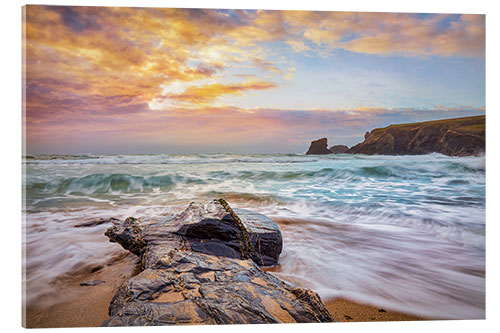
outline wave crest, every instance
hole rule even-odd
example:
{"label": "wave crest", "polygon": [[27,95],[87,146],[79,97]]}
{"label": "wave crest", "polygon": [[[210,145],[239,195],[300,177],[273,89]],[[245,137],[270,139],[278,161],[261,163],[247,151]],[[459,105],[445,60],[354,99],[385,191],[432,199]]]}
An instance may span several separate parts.
{"label": "wave crest", "polygon": [[150,191],[154,189],[159,189],[164,191],[172,189],[178,183],[184,183],[201,184],[205,182],[200,179],[175,175],[139,176],[135,176],[128,174],[93,174],[82,177],[73,177],[53,180],[48,182],[34,182],[26,184],[26,189],[28,193],[36,193],[38,192],[54,194],[95,194],[118,193],[139,192]]}

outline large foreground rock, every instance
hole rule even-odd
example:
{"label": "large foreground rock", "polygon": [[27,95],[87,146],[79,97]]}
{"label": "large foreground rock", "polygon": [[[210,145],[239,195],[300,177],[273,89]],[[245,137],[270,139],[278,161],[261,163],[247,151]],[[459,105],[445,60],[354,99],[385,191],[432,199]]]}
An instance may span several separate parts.
{"label": "large foreground rock", "polygon": [[112,300],[109,310],[110,317],[102,326],[159,325],[184,323],[195,324],[231,324],[297,322],[325,322],[333,320],[316,293],[292,286],[261,270],[259,266],[276,265],[282,246],[281,233],[275,224],[265,216],[245,210],[232,210],[222,198],[205,205],[192,204],[182,213],[171,219],[145,224],[135,218],[129,218],[121,225],[111,227],[105,232],[109,238],[141,257],[143,271],[122,284]]}
{"label": "large foreground rock", "polygon": [[307,152],[306,151],[306,155],[317,154],[330,154],[332,153],[328,148],[327,138],[323,138],[311,142],[310,146]]}
{"label": "large foreground rock", "polygon": [[409,155],[426,154],[435,152],[452,156],[458,156],[479,155],[485,153],[485,116],[470,117],[458,118],[416,123],[393,125],[383,128],[378,128],[366,133],[364,142],[358,144],[349,149],[346,153],[359,154]]}

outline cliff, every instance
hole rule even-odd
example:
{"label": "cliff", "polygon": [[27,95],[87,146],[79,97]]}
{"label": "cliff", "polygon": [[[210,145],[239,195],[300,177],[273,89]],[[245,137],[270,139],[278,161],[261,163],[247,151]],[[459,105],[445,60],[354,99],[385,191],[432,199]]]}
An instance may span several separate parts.
{"label": "cliff", "polygon": [[435,152],[451,156],[460,156],[479,155],[485,153],[485,116],[467,117],[406,124],[391,125],[384,128],[378,128],[366,133],[364,141],[350,148],[346,153],[357,154],[367,154],[372,155],[376,154],[391,155],[412,155],[425,154]]}

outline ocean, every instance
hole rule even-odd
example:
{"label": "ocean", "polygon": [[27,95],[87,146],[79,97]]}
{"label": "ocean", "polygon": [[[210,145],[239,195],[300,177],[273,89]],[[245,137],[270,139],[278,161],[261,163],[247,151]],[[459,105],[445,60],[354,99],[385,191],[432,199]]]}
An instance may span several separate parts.
{"label": "ocean", "polygon": [[277,223],[282,233],[284,243],[278,266],[270,272],[283,279],[318,292],[323,300],[340,297],[429,318],[446,319],[477,319],[485,317],[485,157],[451,157],[435,154],[416,156],[316,155],[282,154],[202,154],[180,155],[157,154],[153,155],[34,155],[25,160],[23,182],[24,190],[24,235],[26,282],[26,303],[35,304],[57,293],[58,284],[66,278],[113,260],[123,251],[119,245],[109,242],[104,233],[108,225],[80,228],[75,225],[101,218],[115,217],[121,219],[131,216],[147,219],[181,213],[191,201],[206,202],[223,196],[232,207],[251,209],[268,216]]}

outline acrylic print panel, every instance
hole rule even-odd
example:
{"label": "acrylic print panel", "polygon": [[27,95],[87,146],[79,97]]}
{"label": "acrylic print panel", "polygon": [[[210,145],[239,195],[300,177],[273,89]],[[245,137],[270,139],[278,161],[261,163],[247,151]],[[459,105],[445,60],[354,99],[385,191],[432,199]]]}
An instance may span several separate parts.
{"label": "acrylic print panel", "polygon": [[48,6],[30,5],[23,7],[24,85],[23,220],[23,283],[24,327],[71,327],[214,324],[293,323],[466,319],[485,318],[485,16],[473,14],[375,13],[361,12]]}

